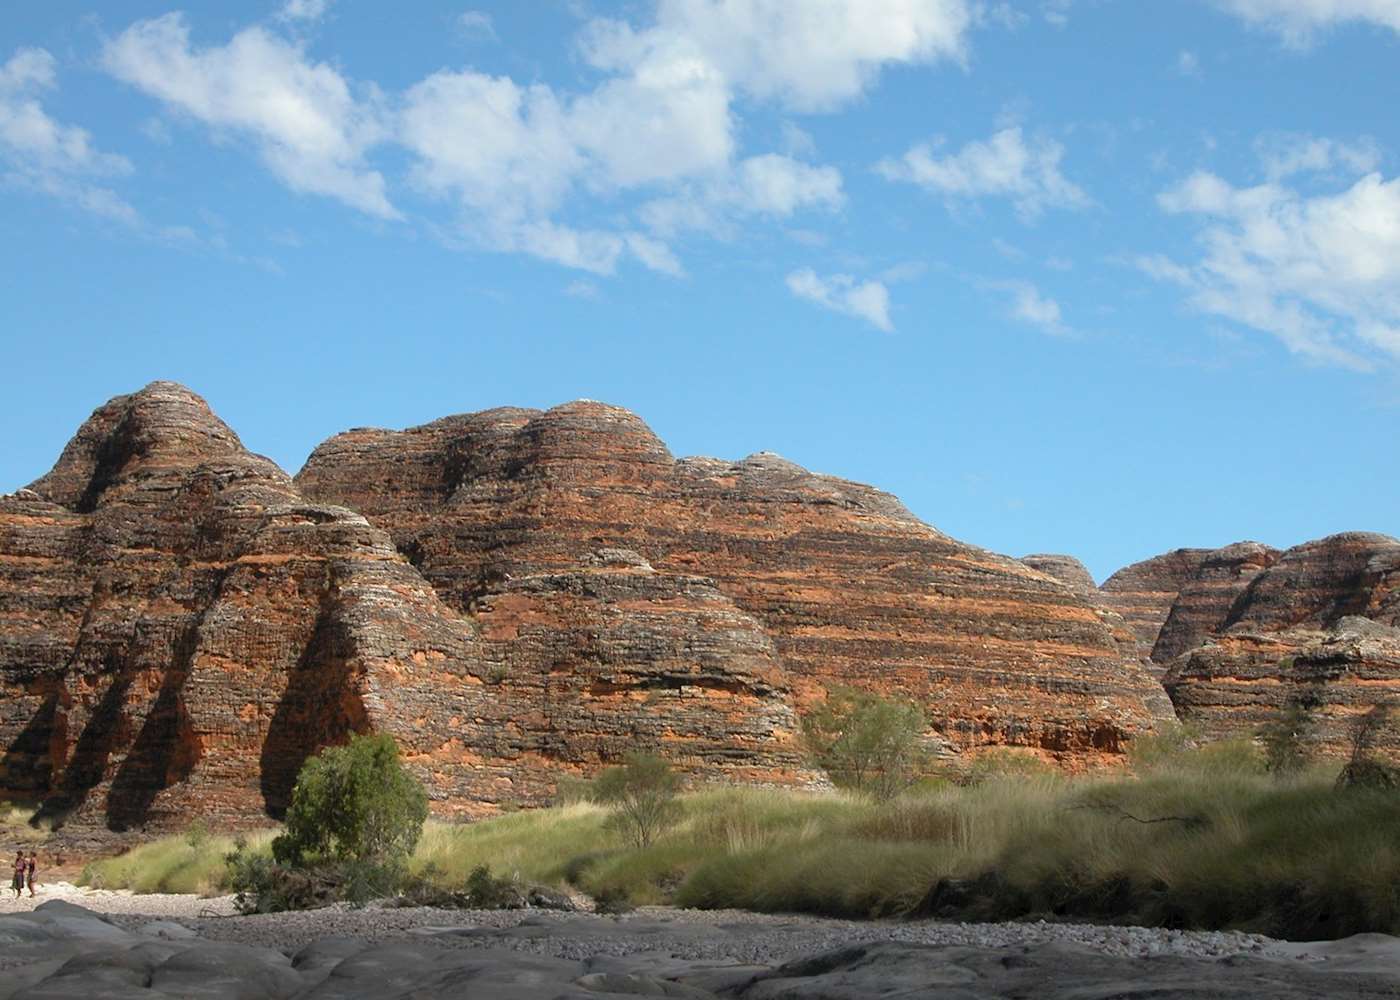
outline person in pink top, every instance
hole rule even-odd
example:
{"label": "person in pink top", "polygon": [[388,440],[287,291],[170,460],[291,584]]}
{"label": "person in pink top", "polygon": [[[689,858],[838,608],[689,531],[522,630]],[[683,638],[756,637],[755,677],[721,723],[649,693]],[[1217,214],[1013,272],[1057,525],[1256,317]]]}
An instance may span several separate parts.
{"label": "person in pink top", "polygon": [[35,895],[35,879],[37,864],[37,858],[35,850],[31,850],[26,861],[26,866],[25,871],[28,894],[32,899]]}

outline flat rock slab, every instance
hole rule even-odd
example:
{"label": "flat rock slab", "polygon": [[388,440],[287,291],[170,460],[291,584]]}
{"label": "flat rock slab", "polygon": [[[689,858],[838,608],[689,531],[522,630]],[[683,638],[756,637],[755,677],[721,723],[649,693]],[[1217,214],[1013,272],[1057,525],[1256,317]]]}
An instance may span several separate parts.
{"label": "flat rock slab", "polygon": [[[338,936],[317,941],[290,955],[265,947],[125,931],[82,907],[54,903],[25,914],[0,917],[0,942],[8,967],[0,977],[0,1000],[73,1000],[77,998],[217,1000],[454,1000],[601,1000],[648,997],[688,1000],[861,1000],[876,997],[940,1000],[1119,1000],[1156,998],[1296,1000],[1327,997],[1378,998],[1400,996],[1400,939],[1368,934],[1343,941],[1291,946],[1284,956],[1211,959],[1181,955],[1114,956],[1077,944],[1055,941],[1016,946],[929,945],[899,941],[866,942],[768,964],[714,955],[716,939],[742,945],[744,925],[688,925],[683,921],[624,921],[582,917],[533,919],[512,927],[438,930],[380,943]],[[528,949],[542,937],[574,943],[571,955],[539,954]],[[712,954],[698,958],[692,952],[703,939]]]}

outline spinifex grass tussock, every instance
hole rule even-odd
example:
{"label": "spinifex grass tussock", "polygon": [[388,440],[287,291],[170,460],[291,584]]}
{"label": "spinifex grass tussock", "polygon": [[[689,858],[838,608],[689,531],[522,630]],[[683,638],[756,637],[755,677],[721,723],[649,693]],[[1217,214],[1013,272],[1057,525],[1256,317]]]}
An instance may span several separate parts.
{"label": "spinifex grass tussock", "polygon": [[486,865],[494,873],[533,882],[554,883],[564,881],[569,860],[620,846],[606,828],[607,810],[588,803],[575,803],[546,809],[513,812],[485,821],[467,824],[452,824],[428,821],[410,862],[410,871],[417,873],[432,865],[443,883],[454,884],[464,881],[475,867]]}
{"label": "spinifex grass tussock", "polygon": [[[1335,766],[1279,777],[1265,772],[1258,754],[1246,743],[1199,748],[1165,746],[1138,757],[1133,770],[1072,779],[1027,768],[989,775],[971,786],[931,782],[887,803],[852,794],[709,787],[682,796],[676,822],[641,849],[608,823],[608,809],[585,802],[515,813],[467,825],[428,824],[410,865],[448,887],[461,886],[477,866],[520,881],[573,885],[595,896],[703,907],[815,913],[852,917],[924,915],[979,919],[1031,918],[1088,919],[1193,928],[1243,928],[1302,939],[1367,931],[1400,932],[1400,795],[1380,789],[1338,789]],[[106,883],[138,888],[206,887],[228,845],[214,842],[194,854],[181,838],[169,838],[94,867]]]}
{"label": "spinifex grass tussock", "polygon": [[[186,893],[210,895],[221,892],[225,869],[225,857],[235,849],[235,837],[184,834],[161,838],[136,847],[120,855],[92,862],[85,867],[78,883],[95,888],[128,889],[140,893]],[[250,851],[268,853],[275,830],[260,830],[242,836]]]}
{"label": "spinifex grass tussock", "polygon": [[35,825],[31,822],[37,810],[35,806],[12,802],[0,804],[0,839],[13,844],[36,844],[44,840],[51,832],[47,825]]}

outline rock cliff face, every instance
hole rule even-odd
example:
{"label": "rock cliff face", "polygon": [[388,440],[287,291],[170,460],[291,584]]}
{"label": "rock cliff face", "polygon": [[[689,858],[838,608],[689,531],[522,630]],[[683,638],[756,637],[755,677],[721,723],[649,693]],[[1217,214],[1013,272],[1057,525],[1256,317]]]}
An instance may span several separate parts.
{"label": "rock cliff face", "polygon": [[[248,451],[200,399],[177,385],[158,383],[96,410],[48,475],[0,503],[0,684],[6,692],[0,786],[11,797],[43,801],[43,812],[77,826],[102,824],[113,830],[186,824],[194,814],[225,822],[281,811],[302,760],[317,749],[369,728],[392,731],[429,786],[439,812],[478,811],[502,800],[539,802],[562,773],[588,767],[638,746],[665,744],[681,763],[763,780],[802,780],[791,744],[794,721],[782,672],[763,631],[702,579],[657,573],[636,557],[605,553],[573,572],[511,581],[477,620],[447,606],[379,529],[345,507],[307,502],[282,470]],[[550,655],[517,671],[519,634]],[[543,623],[531,608],[541,599],[551,608]]]}
{"label": "rock cliff face", "polygon": [[[1383,534],[1347,533],[1300,545],[1280,555],[1237,595],[1224,619],[1204,644],[1187,650],[1172,661],[1164,681],[1182,717],[1216,736],[1247,734],[1294,697],[1305,695],[1318,704],[1319,738],[1327,752],[1344,752],[1352,720],[1375,704],[1400,699],[1400,542]],[[1392,738],[1391,751],[1400,751],[1400,742]]]}
{"label": "rock cliff face", "polygon": [[1152,647],[1151,660],[1164,665],[1222,631],[1230,620],[1236,604],[1256,578],[1278,560],[1280,553],[1273,548],[1254,542],[1241,542],[1206,553],[1193,577],[1182,586]]}
{"label": "rock cliff face", "polygon": [[1193,579],[1210,550],[1202,549],[1180,549],[1128,566],[1109,577],[1100,588],[1103,602],[1122,616],[1141,644],[1145,655],[1151,652],[1182,588]]}
{"label": "rock cliff face", "polygon": [[1032,748],[1075,768],[1096,762],[1171,712],[1164,693],[1141,667],[1122,623],[1073,578],[1068,585],[1025,564],[956,542],[917,520],[887,493],[812,473],[772,455],[678,461],[634,414],[585,401],[542,412],[501,408],[398,432],[356,429],[323,444],[295,480],[244,446],[195,394],[161,382],[95,410],[47,476],[0,502],[1,790],[80,830],[182,826],[196,815],[228,824],[282,811],[305,756],[361,730],[390,731],[428,787],[438,813],[477,813],[545,800],[563,774],[586,773],[632,749],[653,748],[702,775],[774,783],[810,783],[796,746],[797,710],[832,685],[855,685],[916,698],[929,709],[932,739],[950,753],[1005,742]]}
{"label": "rock cliff face", "polygon": [[[913,696],[927,706],[938,735],[951,750],[1014,742],[1078,764],[1118,750],[1124,738],[1170,711],[1159,689],[1136,662],[1126,662],[1103,613],[1068,587],[1013,560],[957,543],[917,520],[892,497],[869,487],[817,475],[768,453],[733,462],[674,458],[643,422],[624,410],[585,400],[543,412],[508,409],[450,418],[404,431],[356,430],[331,439],[314,452],[296,482],[309,498],[352,507],[383,528],[450,606],[481,621],[485,635],[508,635],[523,582],[577,577],[597,550],[616,547],[634,552],[664,580],[691,580],[684,587],[707,586],[765,634],[799,706],[833,684],[851,684]],[[560,654],[522,633],[512,648],[520,672],[536,672]],[[542,628],[554,620],[553,596],[537,591],[529,604]]]}
{"label": "rock cliff face", "polygon": [[1033,554],[1022,557],[1020,561],[1034,569],[1060,581],[1077,593],[1101,600],[1097,587],[1091,574],[1081,561],[1072,556],[1061,554]]}

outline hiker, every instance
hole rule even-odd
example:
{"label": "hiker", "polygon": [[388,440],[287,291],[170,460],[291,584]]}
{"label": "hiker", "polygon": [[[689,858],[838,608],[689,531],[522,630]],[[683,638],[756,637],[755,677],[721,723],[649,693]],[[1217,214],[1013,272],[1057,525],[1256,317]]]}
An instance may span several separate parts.
{"label": "hiker", "polygon": [[37,859],[35,850],[31,850],[26,861],[26,880],[30,898],[35,898],[35,877],[37,865]]}
{"label": "hiker", "polygon": [[24,857],[23,850],[18,850],[13,865],[13,874],[12,887],[16,899],[20,898],[24,886],[26,869],[27,865]]}

